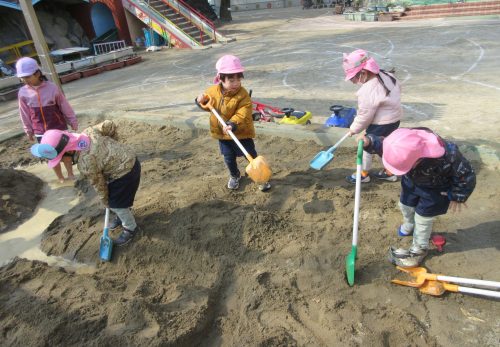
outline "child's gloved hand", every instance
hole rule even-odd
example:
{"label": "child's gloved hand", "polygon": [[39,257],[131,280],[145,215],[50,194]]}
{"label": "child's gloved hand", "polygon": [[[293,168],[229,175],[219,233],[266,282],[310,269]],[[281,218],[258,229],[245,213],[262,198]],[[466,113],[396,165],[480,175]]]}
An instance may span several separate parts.
{"label": "child's gloved hand", "polygon": [[371,142],[369,138],[366,135],[362,134],[364,135],[359,135],[356,139],[357,144],[360,140],[363,140],[363,147],[365,148],[369,146]]}
{"label": "child's gloved hand", "polygon": [[237,125],[234,123],[230,121],[227,121],[225,126],[223,126],[223,130],[224,134],[227,134],[228,130],[229,131],[235,132],[237,128]]}
{"label": "child's gloved hand", "polygon": [[461,212],[463,208],[467,208],[468,207],[466,203],[462,203],[454,201],[451,201],[449,207],[449,208],[451,211],[452,212]]}
{"label": "child's gloved hand", "polygon": [[461,212],[463,208],[467,208],[468,207],[464,200],[459,198],[461,197],[460,196],[449,191],[450,192],[441,192],[441,195],[446,196],[447,196],[450,201],[449,210],[451,210],[451,212]]}
{"label": "child's gloved hand", "polygon": [[199,95],[196,100],[199,104],[205,104],[207,103],[209,99],[207,95],[202,93],[202,94]]}

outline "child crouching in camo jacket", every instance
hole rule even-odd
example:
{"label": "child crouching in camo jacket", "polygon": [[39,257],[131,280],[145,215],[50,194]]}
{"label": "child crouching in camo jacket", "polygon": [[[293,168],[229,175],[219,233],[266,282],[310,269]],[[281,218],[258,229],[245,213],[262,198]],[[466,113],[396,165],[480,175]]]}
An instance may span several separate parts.
{"label": "child crouching in camo jacket", "polygon": [[123,226],[123,231],[114,242],[118,246],[126,244],[136,235],[137,225],[131,210],[140,181],[141,171],[141,166],[133,150],[128,146],[117,141],[117,126],[113,121],[107,120],[99,124],[88,128],[80,134],[72,133],[61,130],[49,130],[44,133],[40,143],[32,146],[31,151],[33,155],[49,159],[48,166],[53,167],[58,164],[65,153],[69,151],[74,151],[73,160],[80,172],[85,178],[89,179],[105,206],[109,207],[116,215],[109,225],[109,229],[115,229],[119,226]]}

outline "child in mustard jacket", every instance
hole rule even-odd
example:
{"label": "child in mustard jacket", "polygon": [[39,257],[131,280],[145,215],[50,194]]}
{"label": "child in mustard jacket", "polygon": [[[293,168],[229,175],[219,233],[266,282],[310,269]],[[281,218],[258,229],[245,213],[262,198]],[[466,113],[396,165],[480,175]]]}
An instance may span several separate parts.
{"label": "child in mustard jacket", "polygon": [[[215,85],[208,88],[204,94],[200,94],[195,101],[197,105],[204,102],[204,95],[206,94],[212,98],[214,107],[226,122],[226,126],[221,126],[214,115],[210,115],[210,131],[212,137],[219,140],[219,145],[220,151],[224,158],[224,162],[229,170],[230,177],[227,185],[228,189],[235,190],[239,188],[239,182],[241,175],[237,163],[237,157],[244,156],[242,152],[227,133],[228,130],[231,130],[251,156],[255,158],[257,155],[253,138],[255,138],[255,130],[252,115],[252,105],[250,96],[246,89],[242,87],[241,80],[244,78],[243,73],[244,69],[239,58],[232,55],[225,55],[218,60],[216,64],[217,74],[214,80]],[[268,182],[259,186],[260,191],[266,191],[270,189],[272,185]]]}

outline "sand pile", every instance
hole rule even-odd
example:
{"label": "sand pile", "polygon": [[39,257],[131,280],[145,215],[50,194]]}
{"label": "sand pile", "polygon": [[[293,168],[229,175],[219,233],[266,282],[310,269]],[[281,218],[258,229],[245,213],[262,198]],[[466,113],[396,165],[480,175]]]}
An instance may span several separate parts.
{"label": "sand pile", "polygon": [[[142,179],[134,207],[141,233],[130,245],[115,249],[111,263],[101,263],[98,258],[99,237],[103,227],[104,209],[87,183],[79,181],[76,186],[85,199],[66,215],[55,220],[44,234],[42,249],[49,254],[58,255],[96,266],[93,273],[79,273],[20,259],[0,269],[0,344],[22,346],[66,345],[235,346],[268,346],[395,345],[427,346],[496,345],[500,334],[500,307],[488,300],[454,294],[438,298],[423,296],[414,289],[392,286],[388,280],[401,275],[385,259],[388,246],[399,243],[395,231],[401,220],[397,206],[400,184],[374,182],[363,186],[360,219],[360,239],[356,286],[351,289],[344,280],[345,256],[350,252],[354,190],[343,178],[355,168],[354,148],[340,149],[331,165],[319,173],[308,169],[308,162],[321,148],[315,144],[274,137],[259,137],[256,141],[258,151],[273,164],[273,190],[264,194],[248,179],[242,179],[240,189],[234,193],[226,189],[227,175],[215,141],[204,131],[189,131],[121,121],[119,130],[121,139],[135,148],[143,167]],[[498,280],[499,221],[476,205],[486,206],[489,195],[498,193],[498,173],[482,170],[480,178],[496,185],[486,188],[480,183],[469,211],[458,217],[440,219],[435,229],[446,233],[449,243],[443,256],[433,251],[425,265],[449,274]],[[483,262],[486,255],[492,262]]]}

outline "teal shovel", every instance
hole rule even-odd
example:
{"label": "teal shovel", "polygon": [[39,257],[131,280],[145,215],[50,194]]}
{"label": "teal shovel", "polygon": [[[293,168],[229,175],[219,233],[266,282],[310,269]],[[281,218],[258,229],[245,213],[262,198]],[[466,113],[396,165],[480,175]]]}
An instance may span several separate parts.
{"label": "teal shovel", "polygon": [[320,170],[326,166],[329,162],[333,160],[334,156],[334,152],[339,145],[349,136],[349,133],[347,133],[335,144],[326,151],[322,151],[317,154],[311,161],[310,163],[310,167],[316,170]]}
{"label": "teal shovel", "polygon": [[100,239],[100,250],[99,248],[100,259],[103,261],[110,261],[112,253],[112,248],[113,244],[112,240],[109,236],[108,234],[109,214],[109,208],[106,208],[105,217],[105,221],[104,225],[103,234]]}
{"label": "teal shovel", "polygon": [[363,140],[358,141],[357,158],[356,180],[355,193],[354,213],[353,224],[353,231],[352,246],[350,254],[346,258],[346,274],[348,283],[351,287],[354,285],[355,271],[355,262],[357,255],[358,229],[359,213],[361,186],[362,155],[363,157]]}

